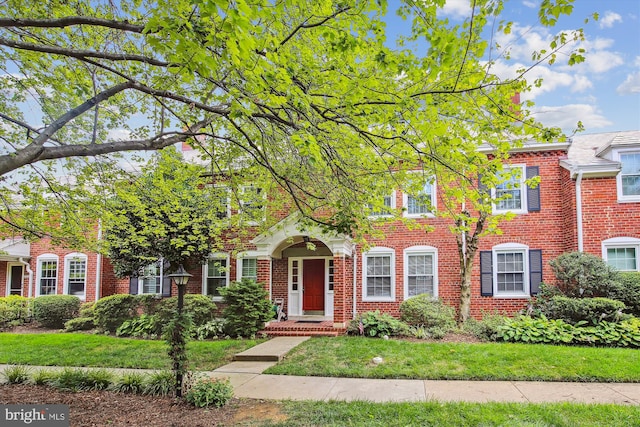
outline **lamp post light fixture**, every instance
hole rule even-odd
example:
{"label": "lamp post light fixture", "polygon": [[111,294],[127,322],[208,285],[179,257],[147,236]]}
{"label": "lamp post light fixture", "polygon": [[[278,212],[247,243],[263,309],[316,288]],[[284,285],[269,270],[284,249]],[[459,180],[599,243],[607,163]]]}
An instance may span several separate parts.
{"label": "lamp post light fixture", "polygon": [[[185,270],[181,263],[176,272],[168,275],[175,283],[178,289],[177,315],[179,320],[176,324],[176,328],[181,327],[182,323],[181,317],[183,309],[185,287],[189,279],[192,275]],[[174,355],[174,368],[176,376],[175,390],[175,394],[178,398],[182,396],[182,389],[184,365],[180,362],[180,357]],[[183,331],[174,331],[171,338],[172,347],[178,347],[184,349],[185,344]]]}

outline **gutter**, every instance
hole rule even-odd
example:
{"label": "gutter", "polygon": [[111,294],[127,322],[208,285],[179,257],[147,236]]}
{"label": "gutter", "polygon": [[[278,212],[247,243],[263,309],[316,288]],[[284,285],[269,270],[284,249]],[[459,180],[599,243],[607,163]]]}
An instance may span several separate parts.
{"label": "gutter", "polygon": [[20,263],[24,265],[26,270],[28,274],[28,297],[31,298],[32,296],[33,276],[33,272],[30,266],[30,262],[25,261],[23,257],[19,257],[18,260]]}
{"label": "gutter", "polygon": [[577,230],[577,243],[579,252],[583,252],[583,228],[582,207],[581,184],[583,172],[584,171],[580,170],[577,175],[576,182],[576,208]]}
{"label": "gutter", "polygon": [[[96,273],[95,282],[96,282],[95,289],[95,301],[99,301],[101,290],[101,267],[102,255],[98,250],[96,260]],[[99,220],[98,225],[98,235],[97,237],[98,241],[102,240],[102,229],[101,220]]]}

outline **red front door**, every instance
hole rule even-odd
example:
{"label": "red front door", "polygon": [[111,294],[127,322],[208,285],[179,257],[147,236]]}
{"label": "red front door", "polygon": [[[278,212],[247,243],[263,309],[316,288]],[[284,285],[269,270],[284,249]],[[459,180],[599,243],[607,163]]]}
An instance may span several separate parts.
{"label": "red front door", "polygon": [[325,273],[325,259],[310,259],[308,260],[303,260],[303,287],[304,291],[303,296],[303,311],[319,311],[324,310],[324,295]]}

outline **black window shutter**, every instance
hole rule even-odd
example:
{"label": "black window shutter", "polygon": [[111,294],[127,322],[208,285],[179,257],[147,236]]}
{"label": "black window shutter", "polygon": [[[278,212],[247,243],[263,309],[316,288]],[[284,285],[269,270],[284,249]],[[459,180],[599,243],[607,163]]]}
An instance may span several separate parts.
{"label": "black window shutter", "polygon": [[[528,212],[541,211],[540,188],[540,183],[534,188],[527,186],[527,196]],[[526,166],[526,178],[529,179],[534,177],[539,176],[539,166]]]}
{"label": "black window shutter", "polygon": [[160,265],[163,270],[162,291],[162,297],[171,297],[171,277],[168,276],[170,270],[170,266],[169,262],[165,261],[164,262],[160,261]]}
{"label": "black window shutter", "polygon": [[481,284],[481,296],[493,296],[493,281],[492,262],[493,260],[492,251],[480,251],[480,262]]}
{"label": "black window shutter", "polygon": [[138,292],[138,277],[131,276],[133,277],[130,277],[129,289],[129,293],[132,295],[136,295]]}
{"label": "black window shutter", "polygon": [[542,256],[542,250],[529,250],[530,288],[530,294],[535,295],[539,292],[540,286],[542,282],[542,271],[543,267]]}

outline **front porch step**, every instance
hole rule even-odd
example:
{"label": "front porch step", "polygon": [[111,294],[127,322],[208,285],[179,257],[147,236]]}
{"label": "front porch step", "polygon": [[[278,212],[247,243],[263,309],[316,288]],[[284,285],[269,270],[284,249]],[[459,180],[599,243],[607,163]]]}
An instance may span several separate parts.
{"label": "front porch step", "polygon": [[326,331],[324,330],[320,331],[308,330],[301,331],[289,330],[284,330],[266,329],[259,332],[259,333],[270,337],[285,336],[313,336],[332,337],[336,337],[344,334],[346,332],[343,330]]}
{"label": "front porch step", "polygon": [[333,328],[333,321],[323,321],[316,323],[311,323],[295,320],[286,320],[288,321],[270,322],[260,333],[271,337],[280,336],[321,336],[334,337],[342,335],[347,331],[343,328]]}

